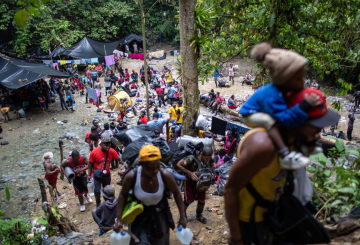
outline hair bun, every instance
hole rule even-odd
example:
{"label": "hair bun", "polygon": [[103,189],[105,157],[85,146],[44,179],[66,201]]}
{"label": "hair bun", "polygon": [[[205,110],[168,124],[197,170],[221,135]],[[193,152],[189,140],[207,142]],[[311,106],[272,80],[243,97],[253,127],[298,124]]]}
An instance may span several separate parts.
{"label": "hair bun", "polygon": [[265,58],[266,55],[270,52],[272,48],[270,44],[265,42],[259,44],[254,47],[251,53],[255,60],[259,62],[262,62]]}

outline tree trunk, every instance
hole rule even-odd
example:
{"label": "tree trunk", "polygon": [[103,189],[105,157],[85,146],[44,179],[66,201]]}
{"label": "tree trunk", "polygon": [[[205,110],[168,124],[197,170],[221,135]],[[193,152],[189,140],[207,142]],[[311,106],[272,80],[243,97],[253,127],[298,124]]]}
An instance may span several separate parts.
{"label": "tree trunk", "polygon": [[[242,117],[240,113],[238,113],[237,109],[233,109],[227,108],[229,107],[225,104],[224,104],[220,106],[219,111],[230,115],[230,116],[234,117],[236,121],[240,121]],[[200,100],[200,103],[206,106],[210,105],[209,104],[209,102],[204,100]]]}
{"label": "tree trunk", "polygon": [[198,81],[197,58],[194,48],[190,46],[191,43],[189,39],[195,35],[194,25],[195,17],[195,8],[196,0],[180,0],[179,3],[180,29],[180,46],[182,78],[183,96],[184,111],[183,112],[183,123],[182,123],[184,134],[194,136],[198,135],[195,125],[196,120],[199,113],[199,96]]}
{"label": "tree trunk", "polygon": [[38,180],[40,188],[42,200],[42,203],[47,202],[47,197],[46,190],[45,186],[44,181],[43,179],[39,177]]}
{"label": "tree trunk", "polygon": [[[60,156],[60,167],[64,158],[63,153],[63,141],[61,140],[59,140]],[[61,173],[60,179],[63,180],[64,180],[64,173],[62,170]]]}
{"label": "tree trunk", "polygon": [[[145,18],[143,6],[143,0],[141,0],[139,1],[141,16],[142,33],[143,45],[144,64],[145,76],[146,94],[146,105],[147,115],[148,119],[150,119],[149,108],[149,95],[148,82],[147,65],[146,52],[147,54],[146,46],[145,27]],[[138,75],[141,77],[141,74]]]}

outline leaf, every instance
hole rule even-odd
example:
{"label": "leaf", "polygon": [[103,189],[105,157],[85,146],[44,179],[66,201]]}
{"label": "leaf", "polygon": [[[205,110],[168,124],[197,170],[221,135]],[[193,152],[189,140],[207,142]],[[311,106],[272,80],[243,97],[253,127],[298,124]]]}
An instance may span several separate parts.
{"label": "leaf", "polygon": [[341,140],[336,140],[335,146],[338,152],[342,152],[344,149],[344,142]]}
{"label": "leaf", "polygon": [[359,157],[359,151],[352,149],[347,149],[346,152],[349,153],[350,153]]}
{"label": "leaf", "polygon": [[6,213],[2,210],[0,210],[0,216],[6,216]]}
{"label": "leaf", "polygon": [[332,203],[331,204],[330,206],[333,207],[343,203],[341,200],[336,200]]}
{"label": "leaf", "polygon": [[20,9],[22,10],[17,11],[15,15],[15,21],[18,27],[23,28],[27,25],[27,21],[29,18],[29,16],[26,10],[24,9]]}
{"label": "leaf", "polygon": [[326,165],[328,159],[327,158],[323,153],[317,153],[319,154],[312,155],[311,154],[310,159],[316,159],[318,160],[320,164],[325,165]]}
{"label": "leaf", "polygon": [[39,10],[37,8],[33,7],[28,7],[27,9],[29,13],[35,17],[38,17],[40,14]]}
{"label": "leaf", "polygon": [[29,0],[30,4],[35,7],[39,8],[40,6],[40,2],[37,0]]}
{"label": "leaf", "polygon": [[6,198],[8,202],[10,199],[11,198],[9,189],[7,185],[6,186],[5,188]]}
{"label": "leaf", "polygon": [[326,177],[330,177],[331,173],[331,171],[327,169],[328,170],[326,170],[323,172]]}
{"label": "leaf", "polygon": [[342,188],[338,189],[338,192],[344,194],[354,194],[355,192],[356,191],[352,188],[348,187],[344,188]]}
{"label": "leaf", "polygon": [[17,5],[27,6],[26,5],[26,3],[22,1],[17,1]]}
{"label": "leaf", "polygon": [[273,13],[270,18],[269,21],[269,25],[272,26],[274,25],[275,21],[275,13]]}
{"label": "leaf", "polygon": [[44,226],[48,225],[48,221],[44,219],[38,219],[36,222],[39,224],[44,225]]}
{"label": "leaf", "polygon": [[48,3],[52,1],[50,0],[41,0],[43,4],[47,4]]}

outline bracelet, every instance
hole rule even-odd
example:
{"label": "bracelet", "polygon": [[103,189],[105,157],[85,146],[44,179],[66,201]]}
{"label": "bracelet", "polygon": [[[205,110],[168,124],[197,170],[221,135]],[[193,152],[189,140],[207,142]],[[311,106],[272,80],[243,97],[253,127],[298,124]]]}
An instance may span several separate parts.
{"label": "bracelet", "polygon": [[228,242],[228,244],[232,245],[233,244],[240,244],[242,242],[242,238],[238,239],[240,240],[232,241],[229,237]]}

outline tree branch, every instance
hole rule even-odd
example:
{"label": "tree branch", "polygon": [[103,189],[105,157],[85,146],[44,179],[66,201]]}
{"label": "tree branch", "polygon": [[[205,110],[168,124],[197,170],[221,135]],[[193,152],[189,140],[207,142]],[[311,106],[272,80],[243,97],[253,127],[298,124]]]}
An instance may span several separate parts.
{"label": "tree branch", "polygon": [[159,0],[156,0],[149,9],[144,16],[146,16],[154,6]]}

